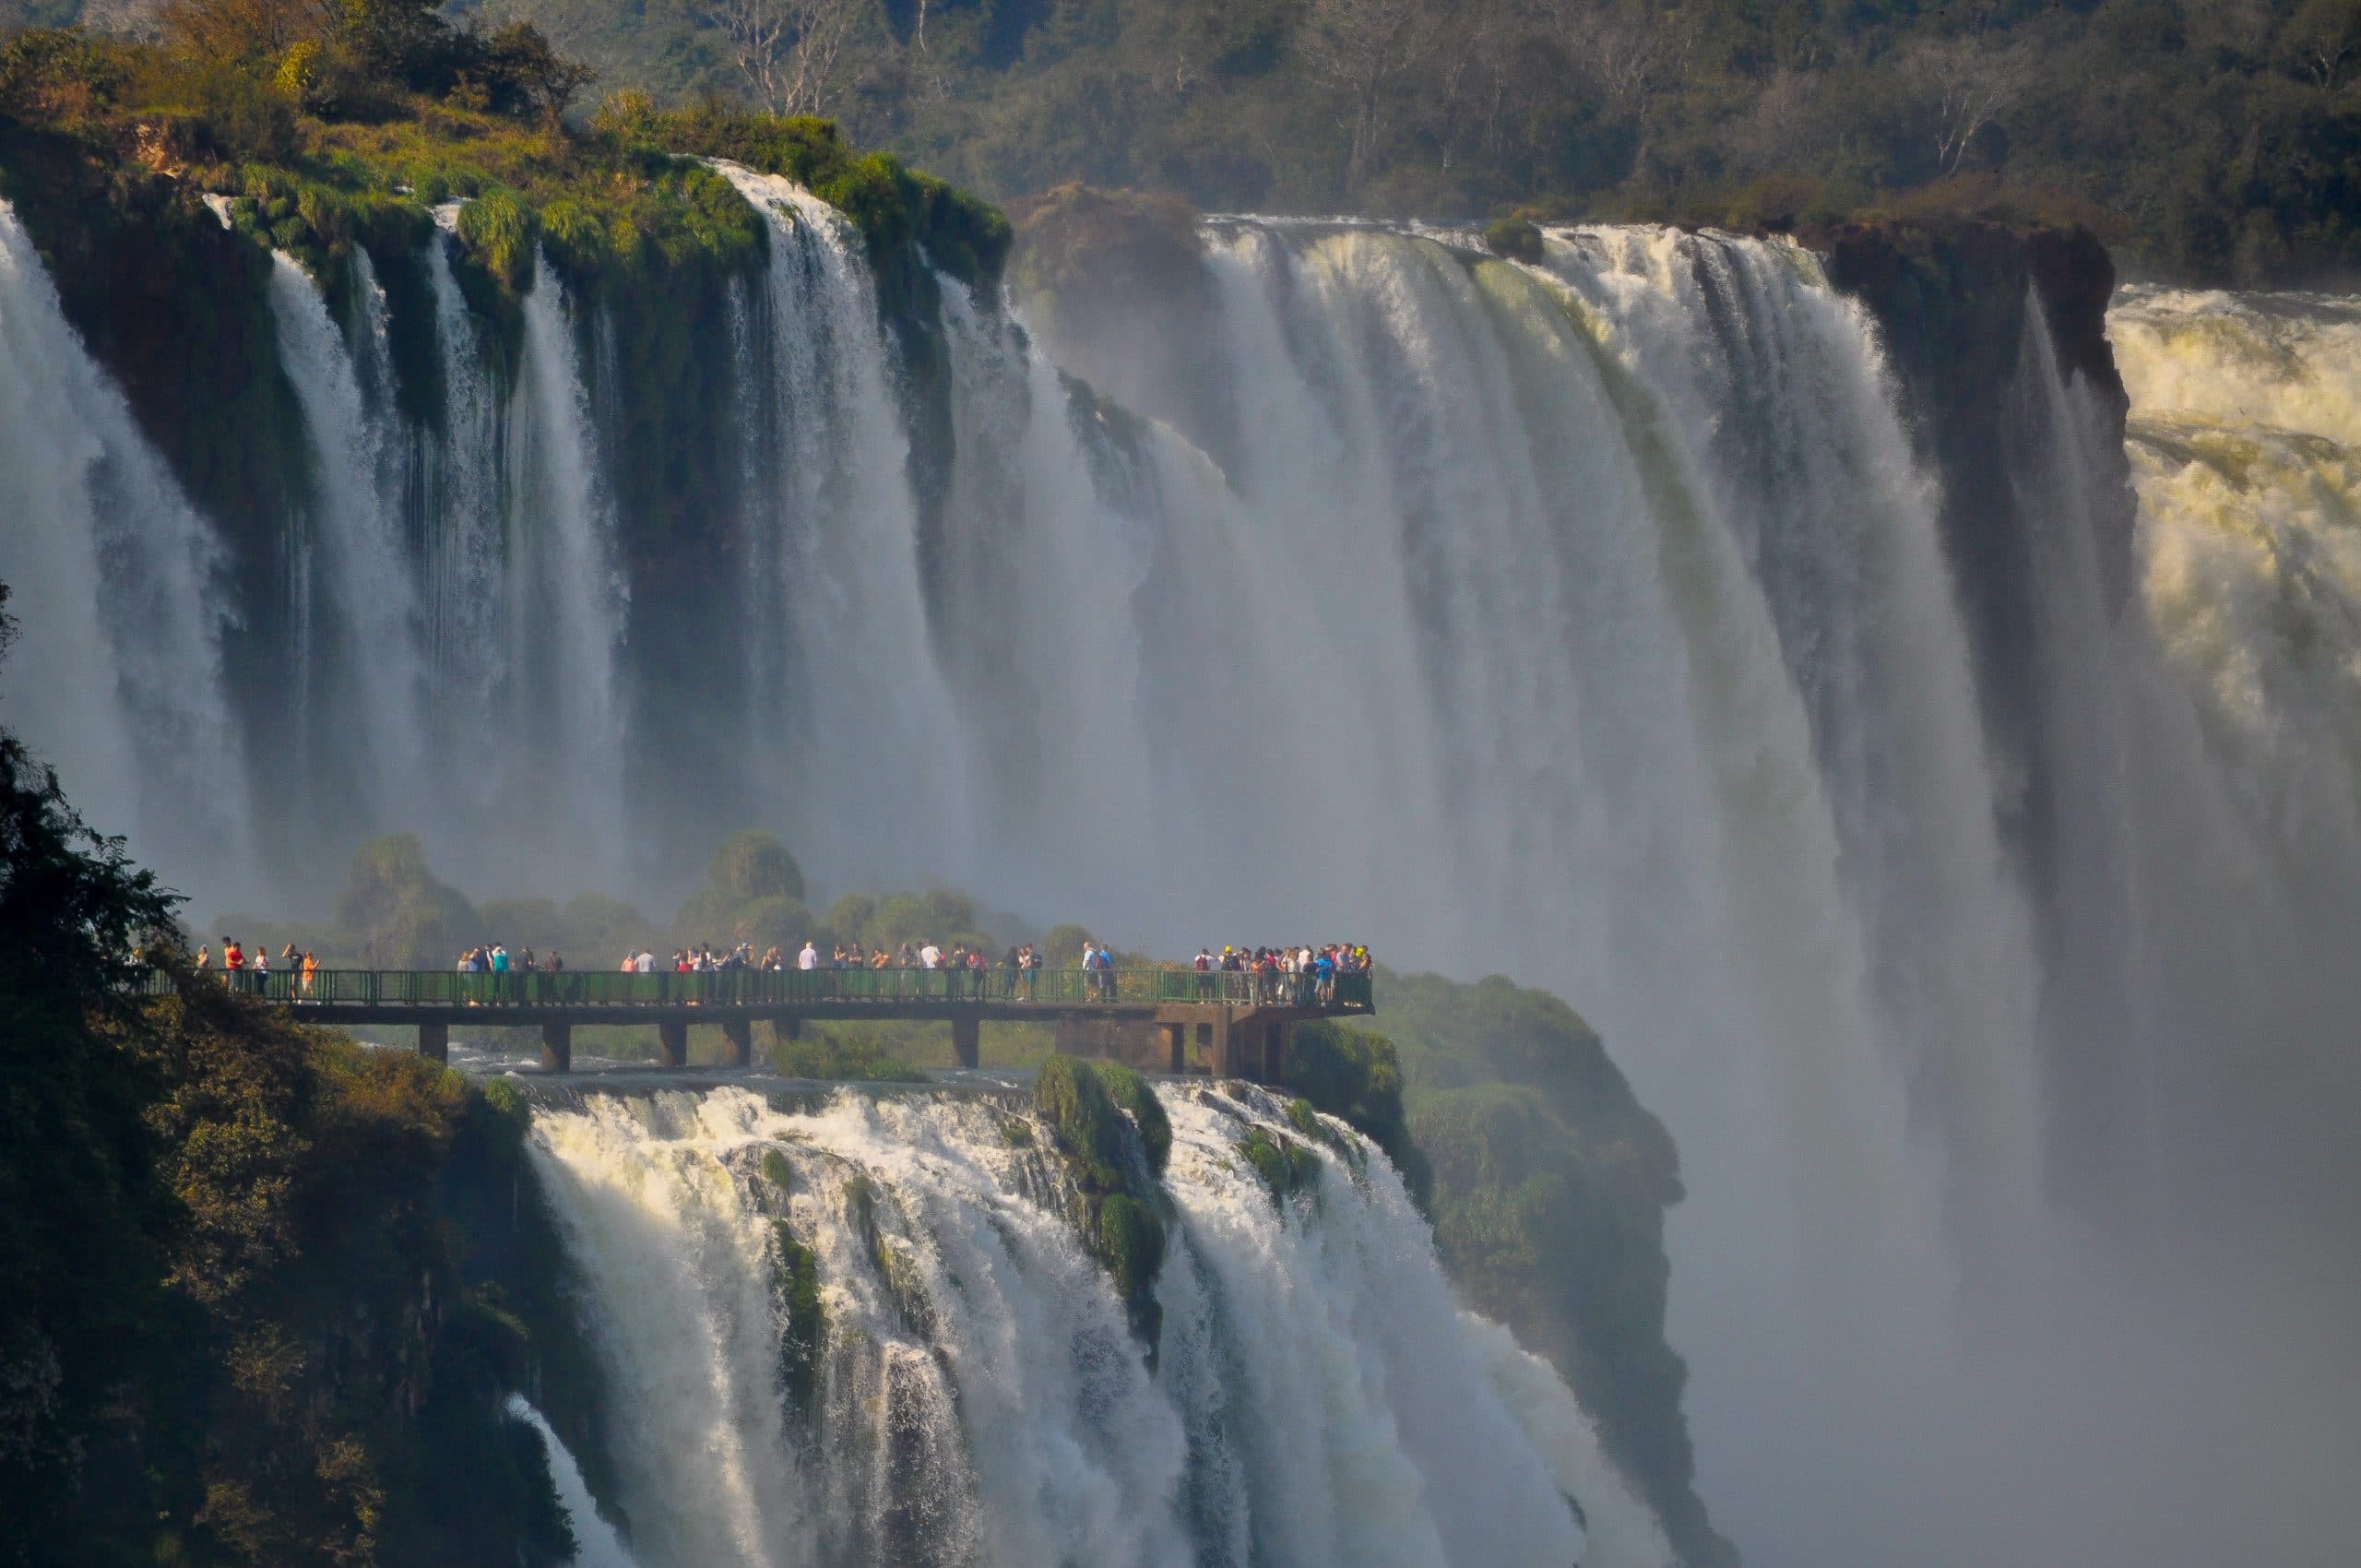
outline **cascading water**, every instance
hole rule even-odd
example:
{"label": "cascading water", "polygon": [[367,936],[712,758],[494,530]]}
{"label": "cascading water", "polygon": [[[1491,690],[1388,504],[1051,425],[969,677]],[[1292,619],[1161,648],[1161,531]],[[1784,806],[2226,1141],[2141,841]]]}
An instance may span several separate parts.
{"label": "cascading water", "polygon": [[[2203,1474],[2202,1455],[2125,1453],[2111,1513],[2063,1496],[2031,1429],[2103,1450],[2205,1335],[2169,1324],[2097,1421],[2057,1408],[2091,1345],[2147,1339],[2136,1289],[2076,1269],[2166,1270],[2189,1225],[2253,1243],[2254,1279],[2297,1274],[2335,1201],[2261,1235],[2287,1194],[2341,1194],[2356,853],[2354,313],[2342,303],[2134,293],[2116,319],[2131,388],[2142,617],[2124,613],[2091,521],[2121,500],[2095,391],[2063,372],[2034,301],[1997,457],[2025,534],[2031,778],[1994,762],[1936,504],[1870,323],[1790,246],[1655,230],[1553,230],[1538,264],[1503,262],[1453,232],[1232,219],[1204,224],[1198,292],[1144,301],[1121,343],[936,279],[872,278],[859,233],[791,183],[722,166],[766,223],[767,256],[729,288],[718,525],[685,564],[619,471],[639,390],[607,374],[615,319],[540,262],[516,323],[479,315],[442,236],[422,255],[428,320],[388,320],[367,279],[343,331],[288,267],[274,282],[283,352],[326,479],[398,472],[399,505],[331,483],[291,560],[317,589],[294,666],[411,689],[438,764],[410,795],[388,756],[369,830],[414,827],[482,893],[617,882],[624,823],[753,811],[833,886],[957,880],[990,899],[1170,952],[1279,928],[1352,935],[1416,965],[1517,975],[1575,999],[1679,1140],[1689,1200],[1673,1218],[1672,1337],[1687,1356],[1706,1496],[1758,1562],[2196,1559],[2270,1523],[2224,1506],[2177,1531],[2123,1500]],[[545,1119],[543,1136],[614,1145],[558,1161],[578,1193],[585,1255],[641,1270],[606,1323],[618,1379],[705,1380],[629,1394],[660,1443],[625,1510],[654,1561],[1104,1553],[1347,1551],[1360,1516],[1316,1481],[1289,1510],[1216,1427],[1305,1420],[1188,1348],[1220,1343],[1217,1217],[1195,1210],[1163,1278],[1168,1360],[1061,1370],[1001,1335],[1012,1386],[954,1379],[871,1259],[822,1253],[868,1337],[844,1345],[826,1408],[864,1463],[813,1467],[763,1383],[772,1217],[730,1159],[771,1132],[689,1128],[728,1101]],[[208,539],[80,351],[13,220],[0,225],[0,462],[32,499],[5,566],[28,631],[8,673],[8,715],[65,761],[76,795],[211,897],[236,876],[227,849],[127,783],[181,736],[215,747],[234,804],[239,699],[219,700]],[[880,1108],[968,1188],[961,1283],[1118,1348],[1121,1318],[1063,1231],[1002,1189],[1023,1161]],[[727,707],[710,750],[647,745],[649,647],[690,648],[716,671],[663,669],[663,691]],[[440,404],[422,424],[392,408],[386,335],[433,331]],[[896,1165],[908,1259],[941,1260],[954,1227]],[[1080,1407],[1140,1412],[1120,1451],[1057,1424]],[[2239,1354],[2286,1322],[2277,1304],[2225,1296],[2207,1324],[2248,1318]],[[1968,1495],[1989,1474],[2036,1501],[1996,1523]],[[1369,1462],[1429,1474],[1419,1434],[1386,1432]],[[1394,1532],[1460,1560],[1447,1510]],[[310,683],[314,750],[338,750],[340,719]],[[1519,1410],[1515,1362],[1461,1356]],[[836,1156],[886,1168],[873,1130]],[[1110,1485],[1157,1503],[1109,1514]],[[834,1198],[825,1235],[861,1229]]]}
{"label": "cascading water", "polygon": [[506,689],[501,695],[505,785],[498,804],[504,816],[539,817],[539,842],[568,845],[583,886],[617,886],[626,861],[620,852],[624,809],[615,754],[624,735],[616,667],[623,637],[625,591],[616,553],[614,521],[603,489],[587,395],[560,282],[545,257],[537,256],[534,286],[525,298],[520,380],[508,418]]}
{"label": "cascading water", "polygon": [[2308,296],[2241,296],[2136,289],[2118,303],[2111,319],[2118,361],[2134,401],[2130,450],[2142,508],[2146,605],[2159,643],[2196,700],[2210,740],[2228,762],[2243,812],[2267,828],[2292,869],[2361,865],[2361,727],[2354,683],[2361,675],[2361,306],[2352,300]]}
{"label": "cascading water", "polygon": [[612,1525],[600,1515],[578,1464],[542,1415],[520,1396],[511,1396],[506,1408],[512,1417],[531,1426],[540,1435],[547,1452],[558,1501],[566,1515],[577,1546],[572,1568],[642,1568]]}
{"label": "cascading water", "polygon": [[54,767],[85,817],[102,832],[136,834],[141,854],[176,885],[251,889],[250,804],[229,693],[224,691],[216,578],[223,564],[219,544],[135,426],[130,411],[69,327],[37,252],[10,205],[0,201],[0,576],[13,591],[6,608],[23,635],[9,659],[0,716]]}
{"label": "cascading water", "polygon": [[[421,666],[412,568],[386,495],[398,482],[383,418],[365,402],[354,357],[314,282],[292,257],[275,252],[269,294],[281,357],[299,400],[311,443],[313,512],[302,527],[307,542],[300,559],[321,581],[297,585],[318,667],[302,671],[310,735],[335,747],[337,774],[319,782],[327,790],[350,789],[373,821],[391,817],[395,803],[421,798],[424,790],[426,671]],[[363,308],[361,340],[370,344],[384,331],[382,308]],[[362,721],[330,730],[325,719],[339,713]],[[365,272],[357,284],[366,297],[374,288]],[[343,754],[357,740],[359,755]]]}
{"label": "cascading water", "polygon": [[[1667,1563],[1656,1525],[1606,1461],[1565,1387],[1498,1330],[1457,1313],[1425,1229],[1384,1158],[1331,1123],[1332,1149],[1303,1141],[1264,1091],[1228,1086],[1165,1091],[1173,1131],[1160,1345],[1152,1364],[1116,1290],[1069,1218],[1073,1192],[1050,1127],[1017,1104],[972,1098],[841,1099],[786,1112],[742,1090],[609,1098],[537,1113],[530,1148],[587,1293],[586,1310],[614,1392],[610,1432],[634,1552],[644,1564],[908,1563],[1303,1564]],[[1241,1149],[1253,1128],[1295,1142],[1315,1164],[1309,1185],[1275,1198]],[[807,1375],[782,1373],[796,1346],[810,1348]],[[797,1267],[810,1267],[811,1295],[789,1304]],[[1570,1495],[1591,1521],[1588,1556]]]}
{"label": "cascading water", "polygon": [[[735,356],[752,377],[742,400],[750,468],[744,509],[754,678],[747,742],[761,757],[760,776],[795,780],[780,803],[819,867],[836,875],[943,876],[945,865],[925,863],[929,844],[960,837],[962,802],[937,760],[955,722],[927,624],[919,549],[918,505],[908,478],[908,438],[896,408],[871,280],[848,220],[793,183],[725,163],[719,168],[766,219],[771,244],[763,289],[742,318],[751,338]],[[832,845],[854,852],[853,863],[831,864]]]}
{"label": "cascading water", "polygon": [[[624,588],[564,287],[542,258],[523,303],[514,386],[504,390],[486,327],[468,310],[439,238],[425,252],[444,394],[439,429],[414,429],[399,410],[386,300],[365,251],[353,252],[354,322],[341,328],[314,282],[290,255],[276,255],[269,293],[281,353],[310,436],[312,507],[291,561],[295,682],[316,797],[339,798],[338,832],[371,824],[417,829],[436,852],[521,876],[535,855],[558,851],[582,885],[616,886],[623,875],[622,776],[611,761],[623,735],[616,665],[623,636]],[[428,783],[435,757],[455,763]],[[439,808],[413,818],[420,801]]]}

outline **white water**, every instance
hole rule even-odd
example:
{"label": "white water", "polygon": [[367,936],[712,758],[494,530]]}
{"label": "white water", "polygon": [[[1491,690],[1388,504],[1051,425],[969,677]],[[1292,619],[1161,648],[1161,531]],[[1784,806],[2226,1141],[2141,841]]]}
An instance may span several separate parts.
{"label": "white water", "polygon": [[577,1462],[540,1412],[521,1396],[511,1395],[506,1407],[511,1416],[532,1426],[541,1438],[546,1449],[558,1499],[575,1538],[575,1568],[641,1568],[618,1532],[599,1513]]}
{"label": "white water", "polygon": [[[908,440],[894,405],[873,294],[856,233],[841,216],[790,182],[724,163],[720,169],[767,219],[772,244],[758,308],[742,315],[751,337],[736,356],[748,370],[745,450],[753,456],[745,515],[755,702],[748,736],[765,776],[793,778],[795,788],[773,790],[815,867],[844,876],[855,867],[828,858],[840,842],[874,875],[917,879],[945,873],[924,863],[926,839],[946,831],[958,837],[963,802],[940,767],[923,763],[952,730],[950,697],[931,648],[919,576],[917,502],[906,477]],[[889,767],[867,766],[879,755],[902,759]]]}
{"label": "white water", "polygon": [[0,202],[0,576],[13,590],[6,608],[21,633],[0,676],[0,717],[57,770],[72,802],[99,832],[134,836],[140,857],[180,887],[208,885],[236,892],[251,886],[246,782],[222,666],[216,579],[223,563],[214,531],[190,506],[136,426],[129,410],[70,328],[32,243],[7,203]]}
{"label": "white water", "polygon": [[[310,440],[312,511],[294,527],[306,538],[302,559],[322,580],[299,586],[320,668],[303,671],[310,714],[342,711],[366,716],[335,736],[339,749],[358,742],[363,749],[336,778],[362,790],[360,807],[373,820],[386,820],[397,803],[423,798],[427,758],[422,705],[426,695],[411,567],[387,493],[397,481],[381,422],[364,400],[355,362],[317,287],[292,256],[274,252],[269,294],[281,358],[301,405]],[[383,333],[381,308],[363,312],[364,342]]]}
{"label": "white water", "polygon": [[[537,255],[534,286],[524,301],[522,364],[508,422],[506,492],[511,498],[508,543],[504,757],[510,776],[493,807],[503,821],[533,820],[535,846],[563,846],[579,886],[616,887],[624,870],[623,772],[616,763],[624,731],[618,667],[627,599],[585,388],[561,283],[545,258]],[[532,874],[522,863],[507,875]]]}
{"label": "white water", "polygon": [[[967,1099],[838,1099],[819,1111],[782,1113],[745,1091],[588,1099],[582,1110],[537,1114],[531,1149],[588,1297],[612,1390],[613,1451],[638,1560],[651,1568],[829,1562],[1299,1565],[1656,1564],[1668,1561],[1654,1522],[1604,1461],[1564,1386],[1492,1328],[1459,1314],[1397,1177],[1373,1151],[1359,1176],[1323,1150],[1316,1190],[1276,1205],[1237,1149],[1248,1125],[1281,1126],[1277,1102],[1240,1085],[1238,1099],[1204,1088],[1167,1093],[1175,1126],[1160,1359],[1151,1371],[1112,1288],[1064,1216],[1070,1194],[1048,1129],[1026,1110]],[[778,1223],[815,1253],[828,1329],[811,1410],[782,1396],[775,1276]],[[1596,1519],[1590,1555],[1563,1496],[1571,1490]],[[764,1170],[774,1153],[791,1173],[783,1191]]]}
{"label": "white water", "polygon": [[[572,315],[543,266],[513,374],[462,298],[440,244],[427,256],[446,405],[433,433],[389,434],[364,310],[350,369],[309,326],[286,358],[329,424],[359,387],[362,434],[326,460],[406,444],[417,648],[435,743],[459,755],[392,817],[482,893],[610,881],[623,822],[694,823],[704,801],[750,802],[830,886],[955,880],[991,900],[1170,952],[1292,928],[1363,938],[1409,965],[1516,975],[1574,998],[1679,1141],[1690,1198],[1672,1217],[1672,1309],[1709,1504],[1759,1562],[2198,1559],[2271,1531],[2274,1438],[2333,1408],[2337,1379],[2246,1375],[2288,1313],[2349,1181],[2340,1147],[2360,821],[2351,311],[2331,303],[2137,295],[2118,320],[2135,412],[2142,617],[2116,604],[2094,529],[2114,503],[2101,408],[2030,333],[2000,457],[2028,530],[2037,778],[1996,772],[1935,517],[1873,330],[1786,247],[1656,231],[1554,231],[1541,267],[1477,258],[1451,236],[1357,225],[1214,221],[1189,355],[1030,333],[1003,304],[942,283],[948,454],[934,450],[853,232],[790,184],[725,169],[770,224],[768,266],[731,295],[741,579],[708,646],[745,718],[726,754],[651,755],[628,710],[630,628],[602,432],[635,416],[628,386],[587,409]],[[195,538],[168,490],[96,522],[77,450],[160,476],[60,326],[38,273],[19,265],[0,299],[8,351],[68,396],[6,408],[0,453],[39,497],[32,562],[77,612],[29,624],[8,702],[43,668],[54,740],[129,813],[129,676],[93,528]],[[812,1519],[879,1515],[884,1479],[830,1471],[847,1499],[801,1501],[755,1443],[684,1477],[696,1521],[662,1526],[691,1554],[801,1551]],[[952,1541],[1088,1540],[1120,1556],[1149,1550],[1078,1493],[1026,1526],[945,1448],[908,1527]],[[2201,1406],[2268,1385],[2307,1412],[2229,1423],[2227,1461],[2103,1440],[2156,1425],[2156,1390]],[[2148,1314],[2218,1267],[2195,1233],[2253,1249],[2197,1327]],[[920,1411],[944,1396],[929,1356],[880,1352],[868,1375]],[[2201,1528],[2164,1529],[2126,1498],[2218,1489]],[[1189,1527],[1218,1535],[1240,1473],[1198,1468]],[[2006,854],[1995,818],[2039,799],[2043,843]],[[1185,1432],[1224,1385],[1179,1370],[1170,1395]],[[995,1476],[1029,1499],[1054,1469],[994,1450]],[[715,1400],[729,1393],[736,1310],[713,1327]],[[2006,1476],[2034,1502],[1998,1522],[1982,1498]],[[619,750],[648,777],[630,801],[599,760]],[[1060,372],[1084,374],[1151,418],[1094,404]],[[312,647],[356,631],[315,595]],[[234,741],[233,707],[173,720]],[[1192,1252],[1167,1280],[1178,1319],[1198,1276]]]}
{"label": "white water", "polygon": [[2242,808],[2267,830],[2293,867],[2361,865],[2361,308],[2353,300],[2300,296],[2240,296],[2145,290],[2130,291],[2111,317],[2119,362],[2134,399],[2130,451],[2142,496],[2145,600],[2155,635],[2198,705],[2209,739],[2229,761]]}
{"label": "white water", "polygon": [[444,389],[440,429],[413,429],[397,410],[386,297],[365,252],[353,253],[354,322],[339,327],[316,285],[289,255],[276,255],[269,293],[281,354],[311,444],[310,512],[290,529],[294,657],[289,700],[299,705],[315,796],[335,791],[338,836],[396,826],[419,831],[433,854],[510,884],[537,876],[561,849],[568,885],[618,886],[626,862],[622,774],[613,760],[624,735],[619,668],[626,595],[564,289],[543,259],[522,305],[521,344],[513,387],[503,391],[487,331],[469,315],[439,238],[424,253]]}

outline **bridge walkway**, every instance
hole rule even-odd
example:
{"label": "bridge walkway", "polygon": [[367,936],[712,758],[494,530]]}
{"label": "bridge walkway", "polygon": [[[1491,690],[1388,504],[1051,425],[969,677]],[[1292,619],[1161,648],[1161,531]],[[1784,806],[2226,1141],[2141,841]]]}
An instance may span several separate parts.
{"label": "bridge walkway", "polygon": [[[1323,987],[1308,978],[1157,967],[1104,970],[746,969],[696,972],[358,970],[219,974],[221,981],[323,1026],[416,1027],[421,1053],[445,1061],[452,1026],[540,1027],[545,1070],[571,1071],[571,1029],[598,1025],[653,1025],[663,1065],[683,1066],[691,1025],[720,1027],[736,1065],[751,1064],[753,1025],[767,1024],[778,1039],[794,1039],[806,1021],[942,1021],[951,1025],[955,1058],[963,1068],[978,1066],[984,1021],[1050,1027],[1072,1053],[1143,1057],[1141,1049],[1110,1049],[1153,1031],[1161,1037],[1156,1058],[1136,1063],[1177,1073],[1196,1069],[1274,1083],[1283,1075],[1287,1036],[1296,1024],[1311,1019],[1367,1015],[1375,1009],[1371,974],[1338,973]],[[169,993],[175,980],[160,970],[148,979],[151,992]]]}

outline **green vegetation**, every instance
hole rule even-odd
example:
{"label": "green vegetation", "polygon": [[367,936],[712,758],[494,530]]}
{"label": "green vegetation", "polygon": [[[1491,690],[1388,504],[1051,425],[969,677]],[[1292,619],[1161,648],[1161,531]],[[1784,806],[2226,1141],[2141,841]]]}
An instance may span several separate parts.
{"label": "green vegetation", "polygon": [[459,1251],[448,1178],[519,1133],[513,1107],[469,1092],[458,1076],[410,1055],[367,1051],[205,985],[166,1001],[135,1004],[114,988],[134,956],[181,963],[166,896],[71,814],[52,778],[0,731],[0,915],[12,937],[0,956],[0,1562],[108,1564],[500,1561],[555,1565],[574,1551],[538,1436],[504,1414],[504,1394],[523,1384],[528,1334]]}
{"label": "green vegetation", "polygon": [[1042,1063],[1035,1080],[1034,1101],[1072,1175],[1077,1209],[1074,1217],[1082,1237],[1123,1293],[1133,1330],[1154,1356],[1160,1334],[1162,1310],[1152,1293],[1167,1241],[1162,1212],[1166,1203],[1157,1181],[1169,1149],[1170,1131],[1159,1103],[1137,1074],[1119,1064],[1052,1055]]}
{"label": "green vegetation", "polygon": [[[1485,215],[1527,207],[1554,215],[1665,217],[1731,224],[1829,221],[1926,191],[1934,204],[2093,217],[2123,241],[2135,266],[2200,282],[2301,280],[2361,269],[2361,5],[2350,0],[761,0],[724,8],[672,0],[503,0],[501,15],[529,16],[608,73],[681,102],[709,93],[839,116],[856,137],[895,148],[968,187],[1007,201],[1067,184],[1173,191],[1207,208]],[[22,6],[75,9],[78,0],[13,0]]]}
{"label": "green vegetation", "polygon": [[1275,1204],[1282,1204],[1297,1192],[1316,1190],[1321,1162],[1311,1146],[1258,1125],[1251,1128],[1238,1146],[1239,1152],[1269,1192]]}
{"label": "green vegetation", "polygon": [[1661,1124],[1638,1103],[1596,1034],[1565,1002],[1495,977],[1472,984],[1385,971],[1378,977],[1385,1039],[1328,1024],[1300,1028],[1289,1057],[1289,1085],[1313,1107],[1350,1121],[1427,1182],[1427,1204],[1443,1262],[1463,1299],[1554,1362],[1597,1420],[1603,1443],[1659,1510],[1684,1561],[1707,1565],[1734,1560],[1728,1545],[1714,1534],[1693,1490],[1693,1459],[1680,1408],[1686,1368],[1663,1338],[1668,1267],[1663,1242],[1663,1211],[1681,1196],[1675,1146]]}
{"label": "green vegetation", "polygon": [[812,1079],[878,1082],[926,1082],[926,1073],[908,1061],[873,1026],[806,1026],[802,1038],[779,1043],[772,1054],[773,1066],[783,1075]]}
{"label": "green vegetation", "polygon": [[808,1419],[812,1414],[827,1331],[825,1307],[820,1292],[817,1257],[813,1250],[797,1240],[784,1220],[774,1222],[774,1291],[780,1327],[780,1364],[782,1384],[793,1408]]}

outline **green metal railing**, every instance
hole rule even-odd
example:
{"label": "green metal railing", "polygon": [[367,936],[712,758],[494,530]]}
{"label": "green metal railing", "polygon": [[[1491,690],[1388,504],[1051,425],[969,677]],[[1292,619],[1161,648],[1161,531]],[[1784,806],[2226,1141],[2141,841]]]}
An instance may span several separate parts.
{"label": "green metal railing", "polygon": [[[1324,985],[1313,977],[1156,968],[969,971],[894,968],[883,969],[741,970],[637,973],[601,970],[487,973],[319,969],[308,980],[293,970],[210,972],[220,983],[272,1002],[350,1007],[556,1006],[668,1008],[684,1006],[748,1007],[826,1004],[979,1003],[988,1004],[1134,1005],[1188,1004],[1371,1009],[1374,978],[1368,972],[1335,974]],[[171,994],[175,983],[169,972],[149,971],[148,994]]]}

